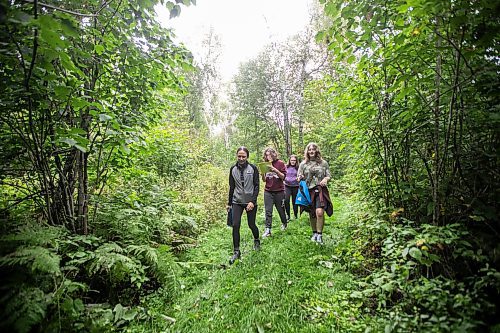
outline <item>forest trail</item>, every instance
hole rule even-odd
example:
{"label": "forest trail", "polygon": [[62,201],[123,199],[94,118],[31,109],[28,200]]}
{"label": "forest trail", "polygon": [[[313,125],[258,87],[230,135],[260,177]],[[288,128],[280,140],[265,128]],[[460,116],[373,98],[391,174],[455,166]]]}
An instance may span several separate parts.
{"label": "forest trail", "polygon": [[[345,271],[338,259],[340,255],[339,246],[344,240],[345,231],[340,228],[342,220],[347,218],[347,207],[338,198],[334,203],[334,215],[326,220],[324,246],[311,241],[307,214],[303,214],[299,219],[291,221],[286,231],[281,231],[278,223],[274,223],[273,236],[262,241],[262,248],[259,252],[252,249],[252,236],[245,222],[242,228],[242,259],[231,266],[227,265],[231,250],[231,237],[229,228],[215,228],[201,237],[199,247],[189,252],[188,259],[192,264],[184,282],[184,293],[175,303],[167,315],[177,320],[169,328],[174,332],[322,332],[342,331],[343,323],[349,321],[349,327],[360,315],[360,304],[355,304],[348,300],[355,287],[353,282],[355,277]],[[261,234],[263,230],[263,212],[258,217],[258,224]],[[204,262],[221,263],[221,265],[203,265]]]}

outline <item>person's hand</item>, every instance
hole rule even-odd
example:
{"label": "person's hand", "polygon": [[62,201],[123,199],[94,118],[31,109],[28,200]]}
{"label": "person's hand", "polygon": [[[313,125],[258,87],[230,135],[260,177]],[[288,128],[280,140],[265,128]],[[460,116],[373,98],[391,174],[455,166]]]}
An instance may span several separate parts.
{"label": "person's hand", "polygon": [[230,205],[226,205],[226,211],[229,211],[231,207]]}
{"label": "person's hand", "polygon": [[276,167],[270,166],[269,165],[269,170],[272,172],[278,172],[278,169],[274,168]]}
{"label": "person's hand", "polygon": [[303,175],[298,175],[297,178],[298,183],[299,182],[303,179]]}
{"label": "person's hand", "polygon": [[325,187],[327,184],[327,178],[326,180],[325,178],[321,180],[319,184],[320,186]]}
{"label": "person's hand", "polygon": [[251,202],[249,202],[246,207],[246,210],[249,211],[253,210],[254,206],[255,205]]}

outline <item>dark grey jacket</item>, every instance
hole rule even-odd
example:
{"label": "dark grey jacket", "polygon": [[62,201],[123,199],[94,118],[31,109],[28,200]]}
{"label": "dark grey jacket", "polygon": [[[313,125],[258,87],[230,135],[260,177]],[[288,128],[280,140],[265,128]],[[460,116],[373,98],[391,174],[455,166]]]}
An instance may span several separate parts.
{"label": "dark grey jacket", "polygon": [[241,168],[237,163],[231,167],[229,174],[229,185],[230,187],[228,199],[228,205],[237,204],[245,205],[251,202],[255,205],[257,204],[257,198],[259,191],[259,183],[260,181],[258,169],[255,165],[248,163]]}

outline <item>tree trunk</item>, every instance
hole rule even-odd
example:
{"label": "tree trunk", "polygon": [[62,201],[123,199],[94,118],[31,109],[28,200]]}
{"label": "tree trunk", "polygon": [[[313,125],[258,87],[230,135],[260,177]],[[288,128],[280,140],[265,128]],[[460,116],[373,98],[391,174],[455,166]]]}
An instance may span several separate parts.
{"label": "tree trunk", "polygon": [[283,88],[282,93],[282,103],[284,122],[284,127],[283,127],[285,143],[285,148],[287,156],[290,156],[292,153],[291,138],[290,134],[291,130],[290,129],[290,125],[289,114],[286,102],[286,88]]}
{"label": "tree trunk", "polygon": [[432,177],[433,179],[432,196],[434,206],[433,208],[432,221],[435,225],[439,224],[440,214],[440,200],[439,196],[440,180],[440,174],[439,170],[440,160],[440,116],[441,118],[440,109],[440,86],[442,70],[442,59],[440,47],[441,47],[441,37],[437,33],[440,26],[440,20],[437,16],[436,21],[436,33],[437,37],[435,45],[437,53],[435,71],[435,91],[434,95],[435,101],[433,111],[434,124],[433,139],[433,154]]}

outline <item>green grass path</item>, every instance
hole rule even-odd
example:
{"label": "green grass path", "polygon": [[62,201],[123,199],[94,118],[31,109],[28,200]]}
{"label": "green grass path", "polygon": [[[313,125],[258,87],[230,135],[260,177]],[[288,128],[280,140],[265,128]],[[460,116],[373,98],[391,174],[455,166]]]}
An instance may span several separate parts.
{"label": "green grass path", "polygon": [[[349,296],[355,287],[352,276],[340,265],[338,245],[343,241],[345,230],[341,230],[342,220],[347,218],[347,208],[337,198],[334,203],[335,214],[327,220],[324,232],[324,246],[310,241],[311,234],[307,214],[296,220],[291,221],[286,231],[281,231],[279,222],[274,223],[272,237],[263,240],[261,251],[253,251],[253,238],[246,223],[246,215],[241,229],[242,239],[242,259],[231,266],[227,265],[231,252],[231,229],[226,227],[215,228],[202,236],[198,247],[188,253],[187,260],[191,262],[184,273],[182,294],[164,314],[175,319],[175,323],[169,324],[166,331],[173,332],[345,332],[347,327],[352,331],[360,317],[360,306],[349,301]],[[260,234],[263,232],[263,212],[257,217]]]}

